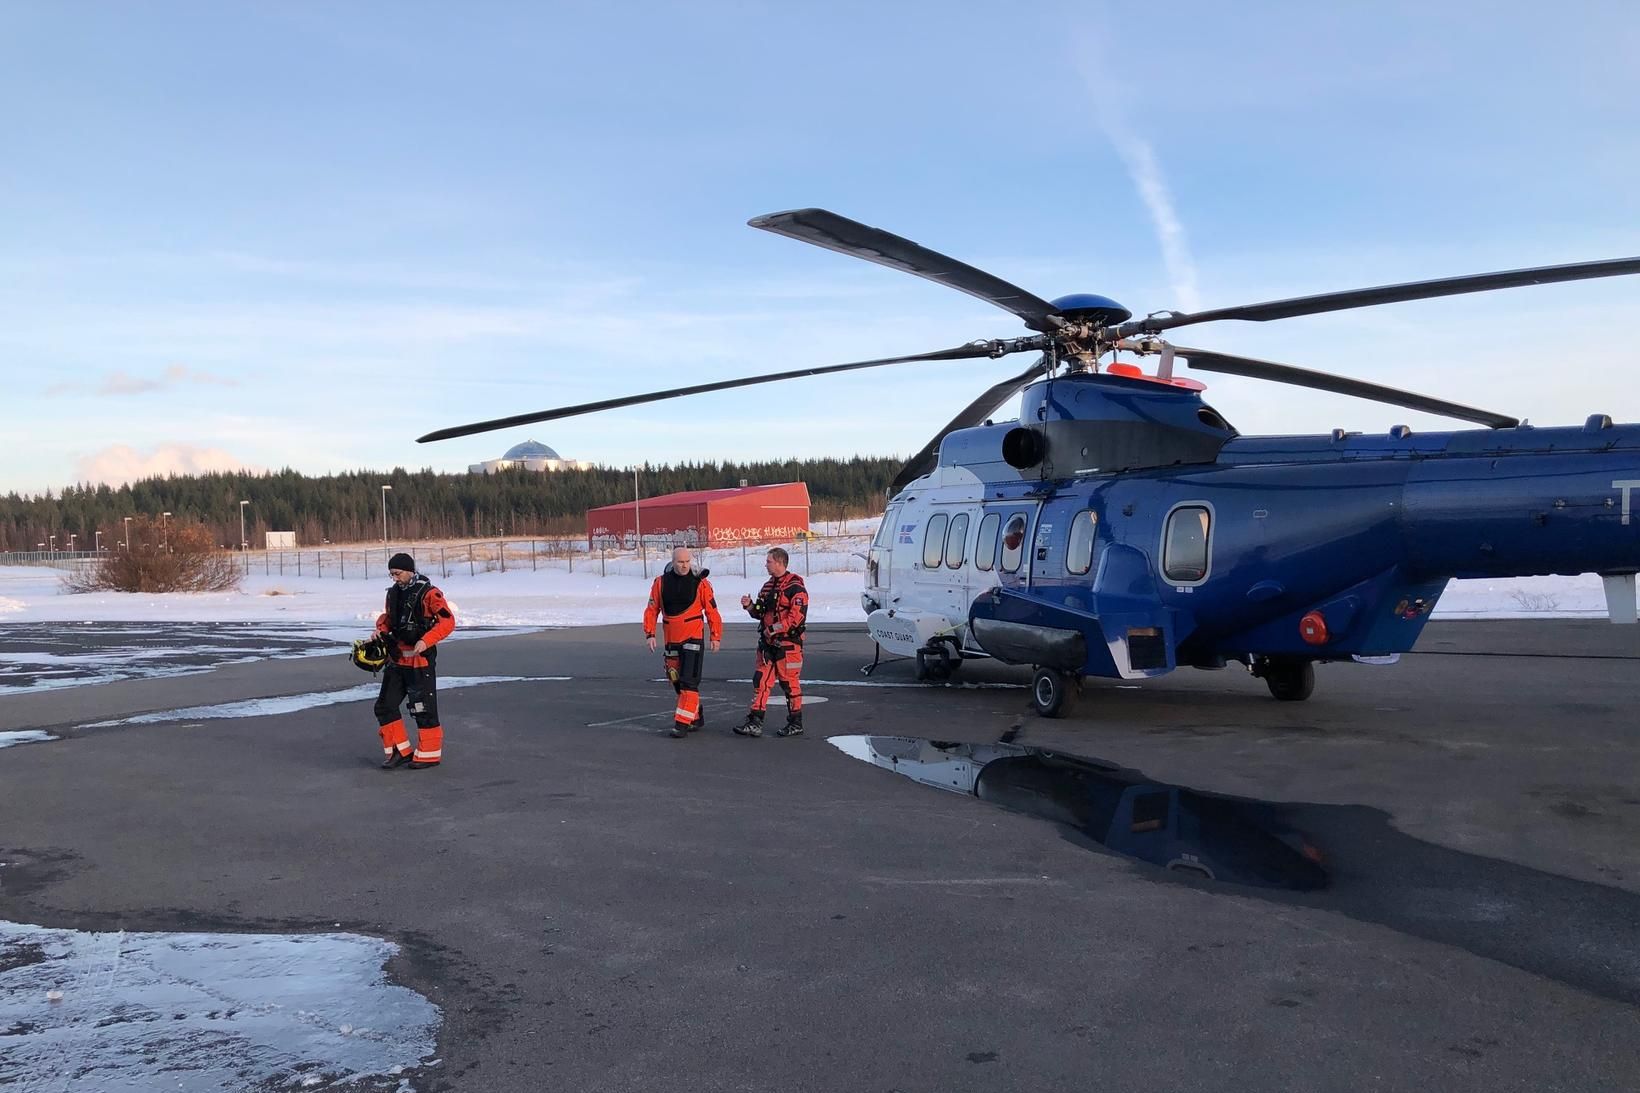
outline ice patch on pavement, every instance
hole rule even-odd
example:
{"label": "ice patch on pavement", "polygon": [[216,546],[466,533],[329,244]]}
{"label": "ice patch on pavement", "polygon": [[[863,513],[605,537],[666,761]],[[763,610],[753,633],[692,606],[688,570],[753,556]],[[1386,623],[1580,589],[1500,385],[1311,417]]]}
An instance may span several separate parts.
{"label": "ice patch on pavement", "polygon": [[[17,623],[10,621],[0,637],[0,692],[56,689],[108,683],[130,679],[176,678],[213,671],[224,666],[262,661],[344,655],[353,640],[365,634],[368,628],[309,623],[251,624],[165,622],[151,625],[127,623]],[[446,640],[460,641],[534,633],[540,628],[524,627],[490,628],[467,627]]]}
{"label": "ice patch on pavement", "polygon": [[38,730],[16,730],[0,732],[0,748],[35,742],[43,742],[59,739],[49,733]]}
{"label": "ice patch on pavement", "polygon": [[[337,691],[315,692],[153,712],[120,719],[90,723],[83,728],[96,728],[186,720],[224,719],[288,714],[320,706],[375,699],[380,689],[380,683],[369,683]],[[573,677],[557,676],[452,676],[438,679],[437,687],[440,692],[489,684],[529,681],[568,681]]]}
{"label": "ice patch on pavement", "polygon": [[0,1085],[67,1093],[131,1093],[166,1089],[185,1093],[254,1088],[332,1088],[372,1076],[396,1075],[434,1054],[441,1016],[437,1006],[408,988],[387,982],[383,967],[399,948],[391,942],[352,934],[91,933],[0,921]]}

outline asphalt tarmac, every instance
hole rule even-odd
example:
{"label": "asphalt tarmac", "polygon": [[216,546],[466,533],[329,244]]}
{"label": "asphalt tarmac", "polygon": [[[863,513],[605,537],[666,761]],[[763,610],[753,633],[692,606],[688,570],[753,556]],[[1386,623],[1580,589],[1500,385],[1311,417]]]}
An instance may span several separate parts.
{"label": "asphalt tarmac", "polygon": [[[1242,670],[1186,671],[1137,685],[1092,680],[1070,720],[1026,716],[1025,672],[994,665],[966,665],[960,686],[914,685],[907,661],[861,675],[871,644],[856,627],[815,627],[806,656],[806,737],[734,737],[749,686],[752,631],[736,627],[706,669],[707,730],[680,741],[666,737],[673,695],[631,625],[468,640],[448,647],[440,675],[571,676],[473,687],[442,696],[447,760],[440,770],[383,772],[368,700],[260,717],[82,728],[137,713],[355,686],[369,679],[338,657],[233,664],[205,673],[0,697],[0,730],[46,729],[63,739],[0,752],[0,919],[78,929],[360,931],[402,944],[389,973],[443,1007],[439,1065],[406,1074],[418,1091],[655,1090],[1632,1090],[1640,1085],[1640,629],[1590,621],[1434,622],[1417,651],[1394,666],[1322,665],[1312,700],[1280,704]],[[1050,822],[923,786],[843,754],[825,736],[864,733],[985,742],[1018,725],[1022,742],[1108,760],[1166,782],[1273,803],[1323,851],[1331,885],[1318,892],[1284,892],[1182,877],[1113,852]]]}

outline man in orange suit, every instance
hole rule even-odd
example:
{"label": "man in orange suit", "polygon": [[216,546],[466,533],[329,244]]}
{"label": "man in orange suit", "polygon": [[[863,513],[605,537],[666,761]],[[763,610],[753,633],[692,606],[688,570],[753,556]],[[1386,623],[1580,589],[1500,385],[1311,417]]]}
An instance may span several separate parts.
{"label": "man in orange suit", "polygon": [[649,650],[655,651],[657,618],[664,618],[665,663],[667,675],[678,695],[671,736],[679,739],[705,725],[698,692],[706,649],[719,650],[723,625],[707,570],[694,570],[690,550],[681,546],[673,549],[672,562],[654,582],[644,614],[644,631]]}
{"label": "man in orange suit", "polygon": [[[388,645],[389,657],[375,709],[385,754],[383,770],[406,766],[415,771],[437,767],[442,759],[443,731],[436,706],[436,645],[456,628],[454,616],[442,592],[426,576],[416,572],[413,557],[403,552],[392,555],[387,567],[394,583],[387,590],[384,612],[376,620],[376,631]],[[409,742],[400,708],[406,702],[419,730],[414,750]]]}

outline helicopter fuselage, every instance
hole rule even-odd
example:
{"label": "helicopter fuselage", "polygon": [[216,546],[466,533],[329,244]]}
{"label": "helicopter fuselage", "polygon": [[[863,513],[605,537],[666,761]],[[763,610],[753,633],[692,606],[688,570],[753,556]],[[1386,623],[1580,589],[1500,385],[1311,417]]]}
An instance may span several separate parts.
{"label": "helicopter fuselage", "polygon": [[1221,667],[1228,661],[1329,660],[1391,656],[1411,649],[1449,578],[1596,572],[1627,586],[1632,618],[1632,576],[1640,566],[1640,425],[1614,425],[1598,414],[1581,427],[1488,429],[1418,434],[1399,426],[1384,435],[1240,437],[1192,391],[1119,376],[1080,374],[1040,383],[1025,391],[1021,420],[953,432],[941,447],[939,466],[892,499],[871,555],[864,598],[872,634],[885,649],[908,655],[944,647],[951,659],[978,653],[1073,674],[1133,678],[1160,674],[1182,665]]}

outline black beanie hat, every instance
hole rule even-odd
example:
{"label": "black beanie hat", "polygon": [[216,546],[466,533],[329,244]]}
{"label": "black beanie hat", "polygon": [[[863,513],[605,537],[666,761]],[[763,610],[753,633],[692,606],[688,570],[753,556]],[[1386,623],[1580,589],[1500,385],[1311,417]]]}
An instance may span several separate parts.
{"label": "black beanie hat", "polygon": [[388,562],[388,570],[401,570],[411,572],[416,572],[414,560],[409,554],[401,552],[393,555]]}

